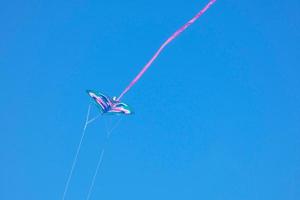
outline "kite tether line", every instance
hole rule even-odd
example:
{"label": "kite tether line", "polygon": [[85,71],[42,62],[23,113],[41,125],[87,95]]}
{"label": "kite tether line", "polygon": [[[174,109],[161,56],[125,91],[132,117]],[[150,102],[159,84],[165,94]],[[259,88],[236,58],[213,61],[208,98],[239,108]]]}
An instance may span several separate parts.
{"label": "kite tether line", "polygon": [[62,200],[64,200],[66,196],[69,187],[70,181],[71,181],[74,170],[77,163],[78,157],[82,144],[85,134],[87,126],[98,118],[101,115],[98,115],[95,117],[91,119],[89,119],[91,107],[91,104],[89,104],[88,109],[84,126],[81,136],[79,144],[78,144],[76,152],[74,157],[73,160],[69,174],[66,182],[62,198]]}
{"label": "kite tether line", "polygon": [[97,166],[94,173],[91,183],[89,187],[88,193],[86,199],[87,200],[89,200],[91,196],[94,186],[95,182],[101,166],[102,166],[102,163],[105,150],[106,145],[108,142],[110,138],[110,136],[114,130],[118,127],[120,123],[123,118],[121,118],[111,127],[113,128],[109,128],[107,124],[106,127],[106,140],[104,145],[101,151],[98,161]]}
{"label": "kite tether line", "polygon": [[143,75],[148,69],[156,59],[164,48],[173,40],[185,30],[192,24],[204,13],[209,9],[211,5],[212,5],[217,1],[215,0],[210,0],[208,4],[201,10],[190,20],[169,37],[159,48],[153,56],[148,62],[142,69],[138,74],[130,83],[120,95],[117,99],[118,100],[120,100],[135,84]]}
{"label": "kite tether line", "polygon": [[[98,119],[102,114],[98,114],[97,116],[90,119],[91,104],[89,104],[85,120],[84,128],[83,128],[79,144],[78,144],[76,152],[73,159],[71,167],[65,186],[62,198],[62,200],[65,200],[67,192],[68,192],[69,185],[73,175],[74,170],[78,160],[78,156],[80,152],[84,137],[85,137],[85,133],[88,125]],[[87,198],[88,199],[90,198],[94,183],[100,167],[101,166],[104,153],[104,147],[101,152],[101,153],[97,166],[92,182],[91,186],[90,184],[89,192]],[[120,118],[113,127],[109,130],[108,126],[106,126],[106,141],[107,143],[109,139],[111,134],[119,124],[122,118]]]}

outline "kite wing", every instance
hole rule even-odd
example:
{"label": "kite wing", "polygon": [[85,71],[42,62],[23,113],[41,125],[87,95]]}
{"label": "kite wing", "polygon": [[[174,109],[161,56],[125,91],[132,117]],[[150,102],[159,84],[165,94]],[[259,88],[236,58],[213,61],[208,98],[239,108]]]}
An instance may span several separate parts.
{"label": "kite wing", "polygon": [[108,111],[109,113],[120,114],[125,114],[130,115],[128,114],[133,114],[133,112],[129,107],[127,104],[120,102],[116,103],[115,103],[112,108]]}
{"label": "kite wing", "polygon": [[87,90],[87,92],[92,99],[93,97],[93,101],[94,100],[96,104],[99,108],[101,112],[101,113],[105,113],[109,111],[113,104],[110,99],[110,98],[101,93],[90,90]]}

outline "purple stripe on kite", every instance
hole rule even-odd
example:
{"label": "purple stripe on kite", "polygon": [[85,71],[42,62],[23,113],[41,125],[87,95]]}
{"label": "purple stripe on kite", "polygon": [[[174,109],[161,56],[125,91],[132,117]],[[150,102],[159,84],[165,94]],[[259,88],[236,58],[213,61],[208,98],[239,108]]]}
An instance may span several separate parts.
{"label": "purple stripe on kite", "polygon": [[105,105],[101,102],[100,101],[99,102],[97,98],[96,101],[98,104],[99,105],[102,107],[103,111],[107,110],[106,109]]}
{"label": "purple stripe on kite", "polygon": [[139,73],[131,82],[120,95],[117,100],[119,101],[123,96],[123,95],[127,93],[143,75],[151,65],[165,47],[166,46],[174,39],[179,35],[192,24],[205,12],[209,9],[209,7],[215,3],[217,1],[215,0],[211,0],[207,5],[190,20],[184,25],[179,29],[170,37],[163,43],[154,55],[143,68]]}
{"label": "purple stripe on kite", "polygon": [[126,114],[129,114],[131,112],[129,110],[122,108],[113,108],[107,112],[114,113],[118,113],[122,112]]}
{"label": "purple stripe on kite", "polygon": [[96,99],[97,102],[105,107],[106,107],[106,103],[100,98],[99,97],[97,98]]}
{"label": "purple stripe on kite", "polygon": [[107,105],[107,103],[103,101],[103,99],[99,97],[98,98],[97,96],[96,101],[103,109],[105,111],[108,109],[109,105]]}

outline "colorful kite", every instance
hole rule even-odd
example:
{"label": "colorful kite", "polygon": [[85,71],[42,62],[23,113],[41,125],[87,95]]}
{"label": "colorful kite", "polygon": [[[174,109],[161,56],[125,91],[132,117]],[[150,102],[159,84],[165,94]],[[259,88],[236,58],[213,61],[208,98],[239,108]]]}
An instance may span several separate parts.
{"label": "colorful kite", "polygon": [[127,104],[123,103],[116,99],[116,97],[111,98],[107,96],[100,93],[95,92],[90,90],[87,90],[88,95],[92,98],[94,99],[94,101],[102,114],[124,114],[128,115],[133,113]]}
{"label": "colorful kite", "polygon": [[[148,69],[156,59],[164,48],[173,40],[178,36],[192,24],[212,5],[217,1],[215,0],[210,0],[208,4],[190,20],[179,29],[164,42],[155,53],[153,56],[146,64],[138,74],[123,91],[118,98],[115,97],[111,98],[105,95],[89,90],[87,91],[88,95],[92,98],[99,109],[100,110],[100,114],[92,119],[89,119],[90,110],[91,106],[89,106],[86,118],[86,120],[81,137],[69,174],[67,180],[62,198],[64,200],[66,196],[69,185],[78,157],[81,146],[85,133],[88,124],[89,124],[95,120],[100,116],[106,114],[121,114],[128,115],[133,113],[131,109],[130,109],[128,105],[120,101],[120,100],[136,83],[143,75]],[[92,191],[95,181],[97,174],[101,165],[104,152],[104,147],[101,151],[100,157],[90,186],[88,192],[86,200],[90,199]],[[112,131],[117,127],[118,123],[114,127],[107,131],[107,141]]]}

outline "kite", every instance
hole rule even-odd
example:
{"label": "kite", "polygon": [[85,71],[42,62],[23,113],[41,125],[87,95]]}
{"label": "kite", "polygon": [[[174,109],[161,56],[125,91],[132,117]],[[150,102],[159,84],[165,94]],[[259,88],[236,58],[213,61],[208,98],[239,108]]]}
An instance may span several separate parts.
{"label": "kite", "polygon": [[[66,182],[62,199],[63,200],[65,199],[66,195],[69,185],[77,160],[78,156],[85,133],[88,124],[92,122],[102,115],[129,115],[133,114],[133,112],[128,105],[120,101],[123,96],[134,86],[149,68],[166,46],[177,37],[185,30],[191,25],[214,4],[217,0],[210,0],[205,7],[201,10],[191,19],[174,33],[161,45],[151,58],[137,75],[121,93],[119,97],[115,97],[111,98],[108,96],[101,93],[90,90],[87,90],[88,95],[92,98],[93,101],[99,109],[100,113],[98,116],[93,118],[94,119],[89,119],[90,111],[91,106],[89,106],[84,127],[82,133],[80,141],[77,147],[77,150],[75,154],[69,174]],[[100,156],[91,184],[89,188],[88,193],[86,200],[90,199],[92,191],[95,181],[97,174],[101,165],[104,152],[104,148],[103,146]],[[112,131],[116,128],[116,124],[114,127],[107,131],[107,141]],[[118,126],[119,121],[116,123]]]}
{"label": "kite", "polygon": [[115,97],[111,98],[103,94],[95,92],[91,90],[87,90],[88,95],[93,99],[96,105],[99,109],[101,114],[123,114],[128,115],[133,113],[132,111],[127,104],[121,102]]}

